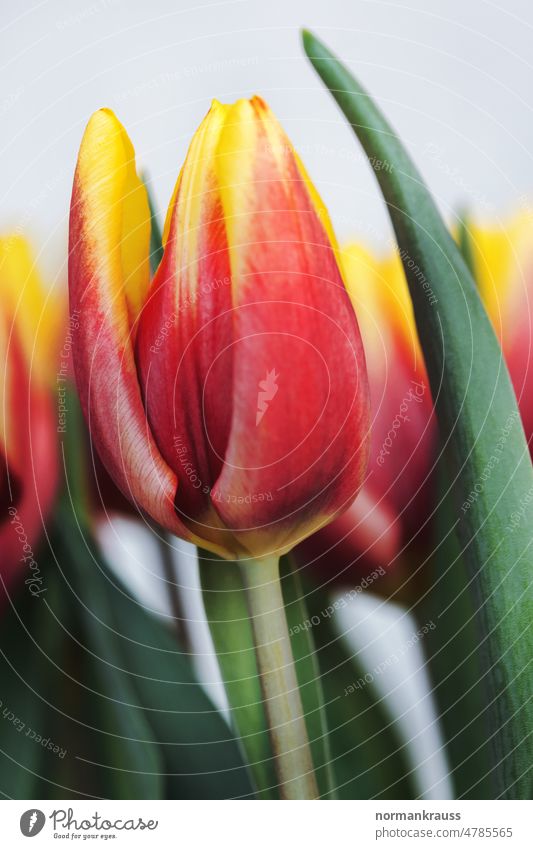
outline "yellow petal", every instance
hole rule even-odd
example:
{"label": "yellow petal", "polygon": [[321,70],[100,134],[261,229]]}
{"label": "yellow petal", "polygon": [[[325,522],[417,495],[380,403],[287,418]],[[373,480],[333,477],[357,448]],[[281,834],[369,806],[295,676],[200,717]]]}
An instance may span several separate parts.
{"label": "yellow petal", "polygon": [[110,109],[101,109],[92,116],[84,134],[78,159],[77,176],[83,192],[83,213],[90,225],[83,230],[94,242],[92,253],[106,267],[108,280],[113,281],[115,298],[122,293],[126,298],[130,320],[133,325],[144,301],[149,282],[150,213],[146,190],[136,171],[134,150],[126,131]]}

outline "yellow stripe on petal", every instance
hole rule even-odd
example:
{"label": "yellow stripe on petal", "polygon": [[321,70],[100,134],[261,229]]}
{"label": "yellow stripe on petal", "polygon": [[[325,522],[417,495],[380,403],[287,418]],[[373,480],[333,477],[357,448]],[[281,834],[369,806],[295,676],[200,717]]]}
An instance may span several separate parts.
{"label": "yellow stripe on petal", "polygon": [[225,113],[216,151],[215,170],[220,198],[224,214],[227,240],[229,251],[233,282],[239,278],[242,254],[240,248],[241,234],[246,223],[246,214],[252,204],[246,202],[246,192],[254,192],[253,173],[257,160],[258,129],[256,113],[250,100],[240,99],[233,104],[223,106]]}
{"label": "yellow stripe on petal", "polygon": [[107,266],[107,278],[114,283],[114,296],[124,294],[127,302],[130,322],[134,322],[144,301],[149,282],[150,213],[146,190],[136,171],[134,150],[126,131],[110,109],[101,109],[92,116],[86,129],[80,150],[77,175],[84,198],[84,215],[89,224],[86,231],[88,236],[94,240],[94,255],[99,263]]}
{"label": "yellow stripe on petal", "polygon": [[328,237],[328,239],[338,259],[339,251],[337,240],[329,214],[326,206],[310,177],[305,167],[298,154],[295,151],[294,155],[297,166],[304,180],[314,208],[319,219]]}
{"label": "yellow stripe on petal", "polygon": [[[201,258],[198,246],[203,226],[207,219],[205,212],[207,208],[212,207],[217,193],[215,171],[216,153],[221,131],[228,108],[215,100],[203,121],[193,137],[175,187],[168,210],[164,229],[163,242],[165,246],[170,238],[178,238],[177,250],[180,266],[180,285],[176,291],[176,308],[180,298],[190,299],[193,303],[198,283],[197,262]],[[212,245],[213,250],[217,250],[217,245]]]}

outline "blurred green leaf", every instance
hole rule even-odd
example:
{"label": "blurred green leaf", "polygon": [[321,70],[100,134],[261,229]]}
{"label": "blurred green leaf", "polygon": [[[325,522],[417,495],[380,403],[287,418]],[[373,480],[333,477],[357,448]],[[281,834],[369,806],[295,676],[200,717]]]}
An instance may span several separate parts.
{"label": "blurred green leaf", "polygon": [[96,552],[82,527],[78,526],[70,505],[65,498],[59,512],[56,554],[72,594],[71,601],[75,614],[82,623],[82,650],[93,658],[97,666],[95,680],[96,692],[90,697],[102,725],[97,727],[108,737],[104,760],[99,763],[89,757],[88,761],[110,775],[109,783],[114,790],[112,797],[150,799],[164,798],[163,764],[160,751],[125,666],[120,644],[120,633],[115,626],[115,606],[118,593],[104,574]]}
{"label": "blurred green leaf", "polygon": [[[44,567],[40,552],[36,560],[40,569],[42,594],[33,597],[24,583],[12,593],[8,607],[2,611],[0,622],[0,791],[5,797],[17,799],[38,798],[49,792],[45,782],[40,779],[46,768],[46,761],[51,759],[49,750],[42,747],[40,741],[48,739],[50,724],[49,717],[50,709],[46,702],[48,657],[57,653],[58,632],[51,621],[48,599],[57,596],[57,583]],[[55,789],[60,797],[67,794],[56,784]],[[52,764],[57,767],[58,761],[54,754]],[[58,743],[63,750],[62,738],[57,738]]]}
{"label": "blurred green leaf", "polygon": [[151,217],[150,248],[150,267],[152,276],[155,274],[163,256],[162,233],[152,192],[146,174],[143,174],[143,180],[147,193]]}
{"label": "blurred green leaf", "polygon": [[305,581],[306,597],[323,688],[331,751],[331,764],[335,778],[335,790],[339,799],[413,799],[418,795],[406,755],[406,746],[399,736],[392,716],[383,700],[379,697],[371,683],[356,687],[354,683],[364,680],[366,670],[336,629],[334,619],[329,616],[329,602],[321,588],[315,588]]}
{"label": "blurred green leaf", "polygon": [[61,557],[69,566],[75,600],[73,604],[84,625],[86,637],[84,649],[94,656],[101,701],[106,709],[99,711],[100,721],[106,720],[103,732],[109,736],[104,752],[112,752],[114,760],[103,767],[111,773],[110,787],[122,798],[232,798],[250,795],[251,789],[238,746],[226,724],[195,679],[189,659],[180,649],[171,633],[134,599],[105,564],[86,530],[72,528],[68,518],[70,508],[62,507]]}

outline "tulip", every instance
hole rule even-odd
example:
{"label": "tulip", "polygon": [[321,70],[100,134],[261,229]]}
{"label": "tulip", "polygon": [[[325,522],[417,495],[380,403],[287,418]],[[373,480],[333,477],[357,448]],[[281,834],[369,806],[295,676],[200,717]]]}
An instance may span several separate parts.
{"label": "tulip", "polygon": [[36,596],[43,592],[42,576],[35,558],[44,525],[52,508],[58,477],[57,425],[50,385],[50,355],[57,326],[57,310],[51,301],[47,300],[27,242],[20,235],[0,238],[0,356],[3,364],[0,382],[2,405],[0,437],[0,495],[2,506],[0,525],[0,574],[3,584],[2,599],[19,582],[25,581],[29,591]]}
{"label": "tulip", "polygon": [[71,212],[69,278],[71,306],[81,315],[74,353],[77,383],[92,437],[103,462],[124,494],[165,528],[231,560],[286,552],[298,541],[331,520],[351,503],[362,483],[367,461],[369,402],[363,350],[357,323],[337,260],[337,248],[327,213],[290,143],[267,106],[257,97],[228,106],[214,102],[192,141],[169,206],[164,235],[164,256],[153,282],[149,278],[150,215],[145,189],[136,172],[133,148],[121,124],[108,109],[92,116],[82,141],[74,183]]}
{"label": "tulip", "polygon": [[333,522],[298,547],[299,560],[318,568],[325,580],[356,580],[378,567],[388,569],[396,565],[402,552],[423,547],[427,533],[427,522],[433,507],[432,471],[436,453],[436,433],[431,396],[408,291],[398,253],[379,259],[355,243],[346,246],[341,253],[347,287],[358,315],[366,354],[372,405],[371,423],[372,443],[368,474],[361,492],[349,509]]}
{"label": "tulip", "polygon": [[[298,550],[299,560],[317,566],[325,579],[354,579],[377,567],[391,568],[397,565],[403,552],[409,552],[411,572],[427,551],[425,545],[434,507],[435,478],[433,473],[437,459],[438,446],[430,392],[400,258],[397,253],[379,260],[354,242],[342,251],[345,279],[358,313],[365,348],[372,400],[372,448],[367,479],[358,498],[344,514],[301,545]],[[533,453],[533,370],[530,365],[531,338],[533,325],[531,282],[533,278],[533,229],[530,215],[522,212],[504,225],[487,227],[468,220],[467,231],[472,269],[483,301],[500,342],[516,393],[525,433]]]}
{"label": "tulip", "polygon": [[267,105],[256,96],[230,106],[214,102],[191,143],[170,202],[163,236],[164,254],[152,283],[149,277],[150,212],[145,189],[137,174],[132,145],[123,127],[109,110],[100,110],[90,120],[81,145],[73,189],[70,225],[69,282],[71,305],[81,316],[74,349],[75,372],[82,405],[99,455],[122,493],[164,528],[222,557],[240,562],[246,591],[265,709],[282,797],[314,798],[317,790],[284,611],[278,568],[279,556],[342,512],[353,501],[363,481],[368,457],[369,395],[363,348],[355,314],[342,276],[334,234],[326,212],[300,160]]}

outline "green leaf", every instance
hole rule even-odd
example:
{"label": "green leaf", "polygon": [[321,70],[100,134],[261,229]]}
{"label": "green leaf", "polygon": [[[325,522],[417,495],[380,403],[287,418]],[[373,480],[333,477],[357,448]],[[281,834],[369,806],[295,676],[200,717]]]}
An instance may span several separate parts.
{"label": "green leaf", "polygon": [[434,546],[425,580],[430,587],[412,611],[421,625],[429,621],[438,622],[438,627],[429,631],[424,640],[429,675],[447,750],[456,798],[489,799],[492,791],[490,778],[491,764],[489,736],[489,706],[485,697],[485,685],[477,647],[477,634],[475,618],[475,606],[470,589],[467,571],[458,540],[453,531],[455,516],[447,469],[446,456],[444,452],[439,460],[438,475],[442,496],[439,500],[439,509],[433,524]]}
{"label": "green leaf", "polygon": [[200,573],[204,604],[234,724],[240,738],[253,778],[257,795],[261,799],[278,799],[276,777],[257,667],[252,631],[239,567],[237,563],[223,560],[207,552],[199,550]]}
{"label": "green leaf", "polygon": [[[39,741],[49,736],[50,708],[46,701],[48,658],[56,652],[57,632],[51,621],[49,601],[57,592],[56,581],[51,581],[40,552],[36,559],[43,582],[41,586],[42,594],[34,597],[23,583],[11,597],[9,606],[3,610],[0,622],[0,679],[2,683],[0,698],[0,792],[3,796],[16,799],[41,798],[49,793],[42,777],[46,770],[46,761],[50,759],[50,751],[42,747]],[[61,791],[60,784],[53,784],[59,796],[64,797],[68,786]],[[52,763],[56,770],[60,761],[54,756]],[[63,738],[56,738],[63,749]]]}
{"label": "green leaf", "polygon": [[406,745],[401,739],[385,702],[379,697],[371,683],[355,687],[354,683],[363,681],[366,672],[337,630],[324,597],[324,589],[311,587],[305,582],[306,599],[324,695],[331,752],[331,765],[334,775],[336,796],[341,799],[413,799],[418,795],[406,754]]}
{"label": "green leaf", "polygon": [[60,530],[56,549],[59,563],[71,588],[73,609],[82,622],[82,652],[93,658],[97,668],[92,682],[97,691],[92,695],[95,714],[102,724],[100,729],[109,738],[105,761],[98,763],[92,756],[85,759],[91,765],[109,774],[112,797],[153,799],[164,798],[161,755],[154,741],[152,730],[138,701],[131,681],[124,668],[124,661],[119,644],[120,635],[114,627],[113,587],[103,574],[95,552],[90,548],[90,542],[82,526],[77,526],[69,504],[64,501],[58,515]]}
{"label": "green leaf", "polygon": [[464,212],[459,218],[458,225],[457,243],[465,263],[476,283],[475,253],[469,224],[470,224],[468,215]]}
{"label": "green leaf", "polygon": [[189,657],[182,652],[170,632],[147,612],[139,602],[132,598],[116,576],[110,572],[95,547],[87,530],[74,531],[68,520],[68,509],[62,508],[62,559],[70,563],[70,577],[79,608],[76,612],[84,624],[87,636],[84,647],[94,657],[101,699],[106,701],[99,718],[108,717],[103,729],[109,738],[107,750],[113,750],[114,759],[105,766],[111,774],[110,786],[123,798],[192,798],[211,799],[245,797],[252,793],[237,743],[226,724],[194,677]]}
{"label": "green leaf", "polygon": [[[517,411],[516,401],[502,354],[467,267],[410,157],[377,107],[350,73],[318,39],[306,31],[303,36],[305,52],[352,126],[374,170],[392,220],[408,282],[438,418],[442,445],[449,445],[451,481],[456,503],[456,527],[475,592],[479,647],[490,710],[495,795],[511,798],[529,798],[532,792],[533,736],[533,705],[531,679],[533,656],[533,613],[531,531],[533,524],[533,476],[528,448]],[[472,492],[477,495],[468,509],[463,509]]]}
{"label": "green leaf", "polygon": [[311,749],[314,767],[321,798],[326,799],[335,799],[335,780],[331,763],[331,754],[327,721],[321,677],[312,630],[304,626],[309,620],[304,591],[298,569],[292,557],[288,555],[280,560],[280,574],[286,614],[291,640],[291,645]]}
{"label": "green leaf", "polygon": [[55,546],[60,566],[71,587],[70,612],[81,631],[77,646],[77,663],[80,668],[81,714],[88,701],[93,715],[88,725],[102,732],[84,735],[86,772],[96,774],[98,784],[109,795],[125,798],[224,798],[249,796],[252,791],[238,745],[226,724],[195,679],[189,657],[181,649],[169,631],[132,598],[117,577],[110,571],[93,539],[85,495],[84,455],[78,448],[84,441],[84,426],[76,396],[70,393],[67,403],[69,418],[63,445],[70,499],[64,494],[58,514]]}
{"label": "green leaf", "polygon": [[180,652],[171,634],[152,617],[147,615],[139,604],[123,593],[117,593],[115,597],[115,614],[125,661],[125,666],[139,695],[140,702],[157,739],[161,745],[163,758],[168,772],[168,794],[170,798],[211,799],[242,798],[252,795],[252,789],[238,743],[225,722],[196,681],[189,658]]}
{"label": "green leaf", "polygon": [[[277,784],[256,661],[252,632],[245,594],[238,564],[220,559],[206,552],[200,552],[200,572],[205,607],[234,723],[241,738],[260,798],[278,798]],[[280,574],[293,655],[316,777],[321,798],[333,798],[333,778],[330,765],[331,760],[321,684],[311,634],[299,627],[308,618],[303,594],[296,570],[292,568],[289,558],[281,558]]]}
{"label": "green leaf", "polygon": [[142,179],[147,193],[151,219],[150,246],[150,267],[152,276],[155,274],[163,256],[162,233],[152,192],[148,180],[147,175],[143,174]]}

